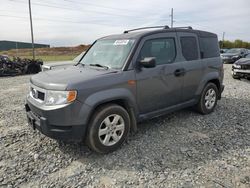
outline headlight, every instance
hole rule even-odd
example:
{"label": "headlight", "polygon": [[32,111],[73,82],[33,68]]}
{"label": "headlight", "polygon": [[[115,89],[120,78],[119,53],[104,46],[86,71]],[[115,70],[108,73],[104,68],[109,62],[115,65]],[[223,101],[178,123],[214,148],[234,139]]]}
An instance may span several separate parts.
{"label": "headlight", "polygon": [[236,59],[240,57],[237,55],[235,56],[233,56],[231,57]]}
{"label": "headlight", "polygon": [[59,91],[47,90],[46,92],[45,105],[57,105],[66,104],[72,102],[76,99],[77,93],[76,91]]}
{"label": "headlight", "polygon": [[236,68],[241,68],[241,65],[235,64],[232,65]]}

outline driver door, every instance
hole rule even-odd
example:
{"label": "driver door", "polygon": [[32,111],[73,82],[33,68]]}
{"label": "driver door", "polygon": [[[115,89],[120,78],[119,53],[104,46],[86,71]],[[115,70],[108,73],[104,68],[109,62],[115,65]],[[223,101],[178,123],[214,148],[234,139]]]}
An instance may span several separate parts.
{"label": "driver door", "polygon": [[[183,80],[183,76],[177,72],[182,70],[182,63],[177,61],[177,45],[178,45],[176,33],[161,33],[163,34],[152,35],[144,38],[141,42],[138,49],[137,56],[136,66],[140,68],[136,68],[137,91],[137,100],[139,108],[140,113],[143,114],[163,109],[180,103],[181,99],[181,95]],[[139,61],[146,57],[155,57],[156,61],[156,66],[152,68],[145,68],[138,65]]]}

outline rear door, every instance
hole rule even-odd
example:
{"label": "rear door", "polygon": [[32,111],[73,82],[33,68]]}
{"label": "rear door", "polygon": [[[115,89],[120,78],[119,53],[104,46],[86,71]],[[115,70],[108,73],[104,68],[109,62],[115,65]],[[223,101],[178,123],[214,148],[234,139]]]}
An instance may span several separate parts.
{"label": "rear door", "polygon": [[196,92],[202,79],[202,77],[204,73],[205,64],[201,62],[199,46],[198,37],[195,33],[183,32],[177,32],[177,33],[180,43],[182,54],[183,63],[183,67],[185,70],[182,99],[183,102],[188,101],[192,99],[194,99],[195,95]]}
{"label": "rear door", "polygon": [[[183,80],[183,76],[176,76],[175,71],[181,68],[182,63],[177,61],[177,50],[178,46],[176,32],[172,32],[170,33],[164,33],[152,35],[144,38],[140,43],[138,49],[136,53],[136,59],[135,64],[137,68],[136,70],[137,88],[137,101],[139,108],[140,113],[144,114],[150,112],[162,109],[179,103],[181,99],[181,92]],[[138,62],[147,57],[156,57],[156,67],[150,68],[138,67]]]}

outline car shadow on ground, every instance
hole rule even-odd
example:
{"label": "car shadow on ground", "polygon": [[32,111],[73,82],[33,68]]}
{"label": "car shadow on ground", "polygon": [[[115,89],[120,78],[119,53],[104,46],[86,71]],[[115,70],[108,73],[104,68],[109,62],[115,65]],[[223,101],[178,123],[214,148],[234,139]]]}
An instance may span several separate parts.
{"label": "car shadow on ground", "polygon": [[[112,153],[103,155],[94,153],[81,144],[63,144],[59,145],[61,151],[70,155],[85,164],[94,164],[105,169],[114,169],[123,167],[124,169],[131,170],[135,169],[140,170],[144,170],[161,171],[167,168],[184,169],[187,167],[201,164],[209,160],[219,159],[223,155],[231,152],[232,150],[243,149],[250,146],[250,141],[249,134],[250,130],[249,125],[249,102],[241,99],[224,98],[219,102],[215,111],[211,114],[203,116],[195,112],[190,109],[186,109],[146,121],[138,125],[138,132],[130,135],[126,143],[118,150]],[[231,108],[237,104],[241,106],[241,110],[236,117],[234,112],[240,110],[236,108]]]}

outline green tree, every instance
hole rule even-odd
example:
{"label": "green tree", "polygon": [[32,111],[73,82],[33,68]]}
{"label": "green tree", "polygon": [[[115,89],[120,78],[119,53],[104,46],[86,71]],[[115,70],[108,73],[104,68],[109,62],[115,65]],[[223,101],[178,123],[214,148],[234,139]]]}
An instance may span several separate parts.
{"label": "green tree", "polygon": [[222,48],[245,48],[250,49],[250,42],[243,41],[243,40],[238,39],[234,41],[224,40],[226,41],[219,41],[219,46]]}

